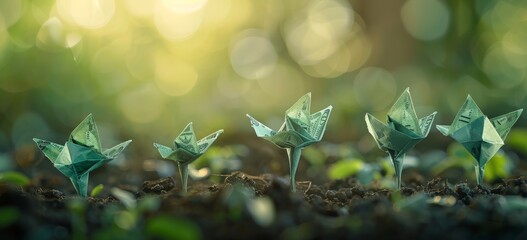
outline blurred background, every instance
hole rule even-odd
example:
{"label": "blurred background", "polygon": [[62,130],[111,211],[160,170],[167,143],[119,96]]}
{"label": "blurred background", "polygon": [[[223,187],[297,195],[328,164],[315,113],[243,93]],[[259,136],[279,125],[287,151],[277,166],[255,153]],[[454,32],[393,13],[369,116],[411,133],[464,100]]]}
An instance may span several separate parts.
{"label": "blurred background", "polygon": [[[378,149],[366,129],[364,114],[368,112],[381,119],[404,89],[409,86],[419,118],[437,110],[436,124],[449,124],[469,93],[490,118],[527,106],[527,2],[518,0],[488,1],[394,0],[324,0],[260,1],[228,0],[1,0],[0,7],[0,170],[21,169],[29,174],[51,166],[34,145],[31,138],[36,137],[63,144],[74,127],[90,113],[94,113],[105,149],[130,138],[134,141],[115,164],[131,171],[165,169],[158,175],[171,175],[170,170],[152,146],[152,141],[169,145],[187,123],[193,121],[198,139],[222,127],[225,131],[205,157],[196,165],[217,173],[240,170],[254,174],[269,173],[288,174],[288,167],[285,152],[256,137],[245,114],[249,113],[272,128],[278,128],[283,121],[284,111],[305,93],[312,92],[312,112],[330,105],[334,107],[323,142],[306,149],[299,171],[308,174],[304,178],[338,178],[351,175],[384,176],[390,168],[384,153]],[[408,168],[414,166],[421,174],[474,180],[471,158],[450,139],[442,136],[434,128],[427,139],[418,145],[407,160]],[[506,171],[501,176],[520,175],[527,148],[527,116],[523,114],[499,155],[504,159],[496,169]],[[467,172],[444,173],[454,165]]]}

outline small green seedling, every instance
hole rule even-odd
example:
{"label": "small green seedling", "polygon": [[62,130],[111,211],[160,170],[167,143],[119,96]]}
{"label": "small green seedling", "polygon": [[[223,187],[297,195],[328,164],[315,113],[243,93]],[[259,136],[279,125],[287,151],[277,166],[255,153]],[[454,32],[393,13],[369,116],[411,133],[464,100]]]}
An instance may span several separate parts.
{"label": "small green seedling", "polygon": [[305,147],[320,141],[325,131],[326,127],[332,109],[331,105],[314,114],[310,114],[311,96],[311,92],[303,96],[291,107],[285,113],[285,121],[279,130],[275,131],[259,122],[247,114],[250,120],[251,124],[255,131],[257,136],[267,140],[279,147],[287,150],[289,160],[291,183],[291,188],[292,192],[296,192],[296,182],[295,177],[301,154],[301,150]]}
{"label": "small green seedling", "polygon": [[6,172],[1,172],[0,175],[0,184],[8,184],[17,186],[24,187],[28,186],[31,182],[29,178],[22,174],[18,172],[14,171],[8,171]]}
{"label": "small green seedling", "polygon": [[475,159],[474,164],[476,175],[477,184],[482,184],[485,167],[486,164],[504,144],[504,142],[511,128],[520,116],[523,110],[521,109],[490,119],[484,114],[469,95],[454,119],[452,125],[436,125],[437,129],[445,136],[450,136],[465,147]]}
{"label": "small green seedling", "polygon": [[87,197],[87,193],[89,173],[99,167],[115,158],[127,147],[131,140],[126,141],[115,146],[109,149],[102,150],[97,127],[91,113],[72,131],[69,139],[64,146],[48,141],[35,138],[33,139],[45,156],[49,158],[56,168],[63,174],[69,178],[78,194],[83,197]]}
{"label": "small green seedling", "polygon": [[174,141],[174,149],[154,142],[154,147],[156,147],[160,154],[165,159],[172,160],[177,162],[178,167],[182,183],[182,192],[186,194],[187,190],[188,170],[188,165],[200,157],[207,150],[223,131],[223,129],[217,131],[202,139],[197,142],[191,121]]}
{"label": "small green seedling", "polygon": [[96,197],[101,194],[104,189],[104,185],[102,184],[98,184],[100,185],[95,186],[92,190],[90,194],[90,197]]}
{"label": "small green seedling", "polygon": [[428,134],[435,116],[435,112],[419,120],[417,117],[408,87],[391,108],[387,115],[387,125],[383,123],[367,112],[365,118],[368,130],[375,140],[380,149],[388,152],[390,156],[395,169],[397,190],[401,188],[401,183],[402,171],[405,154],[418,143],[424,139]]}

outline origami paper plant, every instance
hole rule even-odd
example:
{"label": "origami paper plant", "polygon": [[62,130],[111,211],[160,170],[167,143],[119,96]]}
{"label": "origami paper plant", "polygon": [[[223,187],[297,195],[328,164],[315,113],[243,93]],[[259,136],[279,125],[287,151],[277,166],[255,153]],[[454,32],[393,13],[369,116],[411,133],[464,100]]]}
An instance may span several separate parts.
{"label": "origami paper plant", "polygon": [[485,166],[486,164],[504,144],[504,142],[511,128],[521,115],[523,109],[519,109],[515,111],[490,119],[484,114],[469,95],[454,119],[452,125],[436,125],[437,128],[443,135],[451,137],[464,146],[471,154],[475,160],[474,164],[475,168],[477,183],[482,185]]}
{"label": "origami paper plant", "polygon": [[434,118],[436,114],[436,112],[418,120],[408,87],[391,108],[388,113],[387,121],[387,125],[383,123],[367,112],[365,119],[369,133],[373,136],[379,148],[384,151],[388,151],[395,169],[396,177],[396,184],[398,189],[400,189],[402,182],[401,183],[402,172],[405,154],[419,142],[427,136],[430,130]]}
{"label": "origami paper plant", "polygon": [[259,122],[248,114],[251,124],[255,131],[257,136],[269,141],[279,147],[287,150],[289,161],[292,191],[296,192],[296,183],[295,178],[301,154],[301,150],[305,147],[320,141],[325,131],[326,127],[332,109],[331,105],[314,114],[310,114],[311,96],[311,92],[303,96],[291,107],[285,113],[285,121],[279,130],[275,131]]}
{"label": "origami paper plant", "polygon": [[102,150],[97,127],[92,114],[89,114],[72,132],[69,139],[64,146],[49,141],[33,138],[37,145],[47,158],[49,158],[56,168],[63,174],[69,178],[78,194],[83,197],[87,196],[89,173],[99,167],[115,158],[127,147],[131,140],[126,141],[106,150]]}
{"label": "origami paper plant", "polygon": [[217,131],[198,141],[196,139],[195,133],[193,129],[193,125],[191,121],[184,129],[174,141],[174,149],[154,142],[154,147],[158,150],[161,156],[165,159],[176,161],[177,163],[182,183],[182,192],[187,193],[188,165],[197,159],[207,150],[223,131],[223,129]]}

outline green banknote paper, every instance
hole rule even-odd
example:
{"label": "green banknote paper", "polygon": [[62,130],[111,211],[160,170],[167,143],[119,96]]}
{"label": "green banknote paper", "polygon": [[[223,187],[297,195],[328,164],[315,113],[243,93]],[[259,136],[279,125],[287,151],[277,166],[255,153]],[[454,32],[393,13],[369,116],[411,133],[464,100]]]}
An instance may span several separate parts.
{"label": "green banknote paper", "polygon": [[504,144],[504,142],[511,128],[521,115],[523,108],[491,119],[484,115],[473,99],[469,95],[454,119],[452,125],[436,125],[437,128],[443,135],[451,137],[464,146],[471,154],[475,160],[476,179],[478,184],[482,184],[484,169],[486,164]]}
{"label": "green banknote paper", "polygon": [[311,92],[303,96],[285,112],[285,120],[281,127],[276,131],[271,129],[247,114],[247,116],[250,120],[251,125],[257,136],[266,140],[279,147],[287,150],[289,158],[291,178],[291,186],[293,191],[296,191],[295,177],[301,153],[302,148],[320,141],[323,137],[332,108],[332,105],[312,114],[310,113],[311,99]]}
{"label": "green banknote paper", "polygon": [[162,158],[175,161],[177,163],[182,183],[182,192],[187,192],[188,165],[200,157],[213,143],[223,131],[223,129],[217,131],[198,141],[195,135],[192,122],[190,122],[174,141],[174,147],[172,148],[156,143],[154,143],[154,147],[158,150]]}
{"label": "green banknote paper", "polygon": [[419,119],[416,114],[408,87],[391,108],[387,115],[387,125],[380,121],[372,115],[367,112],[365,119],[369,133],[371,134],[380,149],[389,153],[395,168],[398,188],[402,185],[400,180],[405,154],[428,135],[433,121],[436,114],[435,112],[425,117]]}
{"label": "green banknote paper", "polygon": [[39,148],[44,154],[54,165],[60,172],[69,178],[78,194],[83,197],[87,197],[87,192],[89,173],[99,167],[115,158],[127,147],[131,140],[119,144],[111,148],[103,150],[100,141],[97,127],[92,115],[90,113],[72,132],[69,139],[64,146],[49,141],[33,138]]}

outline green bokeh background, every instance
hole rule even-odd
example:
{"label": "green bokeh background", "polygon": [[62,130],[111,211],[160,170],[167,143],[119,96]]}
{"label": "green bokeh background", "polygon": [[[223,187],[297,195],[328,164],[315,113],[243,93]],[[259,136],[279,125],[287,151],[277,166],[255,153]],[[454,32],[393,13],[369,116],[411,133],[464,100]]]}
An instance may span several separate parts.
{"label": "green bokeh background", "polygon": [[[277,129],[283,120],[283,113],[294,101],[307,92],[312,92],[314,111],[331,104],[334,108],[323,140],[338,144],[347,144],[365,156],[385,156],[376,147],[364,124],[364,114],[368,111],[381,119],[405,87],[410,87],[418,117],[438,110],[436,124],[449,124],[469,93],[489,117],[527,107],[527,2],[517,0],[489,1],[420,0],[396,1],[368,0],[287,1],[205,0],[188,1],[180,0],[2,0],[0,6],[0,152],[3,169],[35,166],[36,159],[42,159],[31,139],[35,137],[63,143],[73,128],[89,113],[93,113],[99,127],[104,148],[132,138],[134,143],[124,152],[128,162],[140,164],[142,160],[159,158],[151,142],[169,143],[189,121],[193,121],[198,137],[221,128],[226,129],[216,145],[244,144],[247,139],[258,141],[266,148],[273,148],[255,137],[245,113],[249,114]],[[443,137],[433,128],[429,138],[416,147],[417,154],[433,150],[445,151],[453,140]],[[515,126],[517,146],[521,146],[527,118],[524,114]],[[511,153],[522,156],[521,147]]]}

